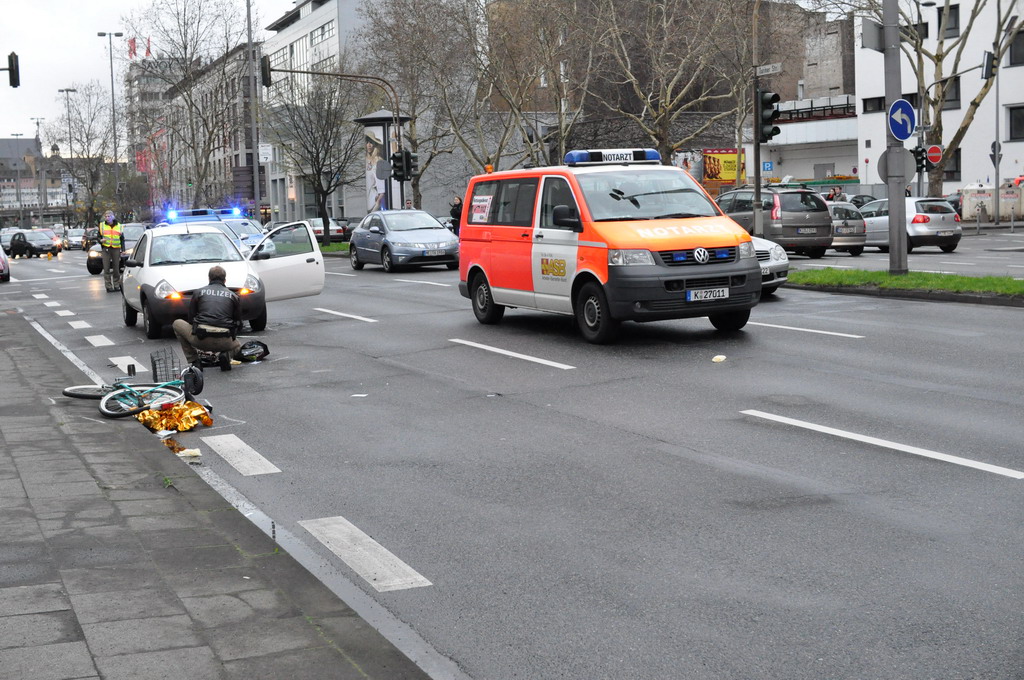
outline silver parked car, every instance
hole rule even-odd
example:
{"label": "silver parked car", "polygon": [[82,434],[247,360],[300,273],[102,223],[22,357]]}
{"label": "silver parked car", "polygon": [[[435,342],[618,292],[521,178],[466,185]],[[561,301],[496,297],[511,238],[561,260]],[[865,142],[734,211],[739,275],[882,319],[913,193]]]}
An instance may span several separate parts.
{"label": "silver parked car", "polygon": [[[937,198],[906,197],[906,215],[907,249],[908,253],[921,246],[937,246],[944,252],[949,253],[955,250],[962,236],[962,229],[959,216],[951,205],[943,199]],[[888,198],[865,204],[861,209],[866,225],[866,245],[878,247],[881,252],[889,252],[889,213]]]}
{"label": "silver parked car", "polygon": [[453,270],[459,267],[459,239],[452,232],[427,212],[415,210],[374,211],[365,217],[352,233],[349,251],[352,269],[360,270],[367,264],[379,264],[389,273],[406,266],[444,265]]}
{"label": "silver parked car", "polygon": [[863,253],[866,240],[866,229],[864,217],[852,202],[829,202],[828,206],[832,218],[833,234],[832,248],[841,252],[846,252],[853,256],[858,256]]}
{"label": "silver parked car", "polygon": [[770,296],[774,294],[780,286],[786,282],[788,277],[789,261],[788,256],[781,246],[771,241],[757,237],[751,236],[762,277],[762,297]]}

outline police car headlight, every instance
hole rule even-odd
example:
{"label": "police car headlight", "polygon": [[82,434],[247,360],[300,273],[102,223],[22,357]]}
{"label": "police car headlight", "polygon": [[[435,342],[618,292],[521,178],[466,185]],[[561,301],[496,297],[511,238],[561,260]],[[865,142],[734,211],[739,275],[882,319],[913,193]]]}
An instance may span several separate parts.
{"label": "police car headlight", "polygon": [[246,278],[244,284],[244,288],[251,292],[258,292],[261,288],[261,280],[253,274],[249,274]]}
{"label": "police car headlight", "polygon": [[753,243],[750,241],[739,243],[739,259],[756,258],[756,252]]}
{"label": "police car headlight", "polygon": [[165,280],[161,280],[155,288],[154,293],[156,297],[163,299],[180,299],[181,295],[174,287]]}
{"label": "police car headlight", "polygon": [[88,253],[87,257],[90,258],[97,258],[102,256],[102,253],[99,251],[89,250]]}
{"label": "police car headlight", "polygon": [[642,265],[653,265],[654,261],[652,253],[648,250],[624,250],[610,249],[608,252],[608,265],[613,266]]}
{"label": "police car headlight", "polygon": [[772,261],[788,262],[788,256],[785,251],[780,245],[775,245],[770,249],[771,257]]}

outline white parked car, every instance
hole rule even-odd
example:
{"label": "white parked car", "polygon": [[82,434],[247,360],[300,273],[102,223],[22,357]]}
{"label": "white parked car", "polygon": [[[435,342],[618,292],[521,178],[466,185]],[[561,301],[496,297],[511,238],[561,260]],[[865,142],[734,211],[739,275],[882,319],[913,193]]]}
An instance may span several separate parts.
{"label": "white parked car", "polygon": [[751,236],[755,251],[756,257],[760,266],[762,278],[762,297],[774,295],[778,288],[787,281],[789,265],[788,255],[783,247],[771,241],[755,236]]}
{"label": "white parked car", "polygon": [[242,317],[254,331],[264,330],[267,323],[267,302],[320,294],[324,284],[324,261],[311,228],[304,224],[286,225],[270,232],[244,256],[224,232],[214,226],[184,223],[154,228],[143,233],[122,273],[123,320],[127,326],[135,326],[141,313],[147,338],[161,338],[164,326],[179,318],[187,318],[192,292],[208,284],[209,269],[216,264],[222,266],[227,274],[226,286],[239,294],[242,301]]}

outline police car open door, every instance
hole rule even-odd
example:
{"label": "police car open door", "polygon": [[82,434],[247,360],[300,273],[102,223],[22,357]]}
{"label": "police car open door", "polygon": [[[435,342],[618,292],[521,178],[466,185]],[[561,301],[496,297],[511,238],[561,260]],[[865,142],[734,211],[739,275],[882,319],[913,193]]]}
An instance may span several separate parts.
{"label": "police car open door", "polygon": [[271,231],[249,254],[250,265],[260,278],[265,288],[265,297],[268,302],[273,301],[320,294],[324,285],[325,274],[323,258],[311,227],[304,223],[293,223]]}
{"label": "police car open door", "polygon": [[554,208],[559,205],[567,206],[575,217],[579,218],[579,207],[568,182],[564,177],[550,176],[543,179],[539,208],[536,212],[536,220],[531,257],[533,284],[537,308],[548,311],[572,313],[571,288],[576,269],[579,234],[570,227],[556,226],[553,218]]}

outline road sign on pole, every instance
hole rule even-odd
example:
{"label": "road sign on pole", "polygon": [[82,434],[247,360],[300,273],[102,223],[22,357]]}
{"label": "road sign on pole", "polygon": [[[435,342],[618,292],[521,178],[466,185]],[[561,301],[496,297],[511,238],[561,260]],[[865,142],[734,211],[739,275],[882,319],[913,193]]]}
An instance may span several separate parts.
{"label": "road sign on pole", "polygon": [[943,147],[939,145],[932,145],[927,148],[926,156],[928,161],[933,164],[938,164],[941,160],[943,152]]}
{"label": "road sign on pole", "polygon": [[911,137],[916,125],[916,114],[912,105],[907,100],[899,99],[892,103],[889,108],[887,120],[889,129],[894,138],[904,141]]}
{"label": "road sign on pole", "polygon": [[782,63],[775,63],[759,66],[756,69],[756,75],[760,76],[771,75],[781,73],[782,69]]}

